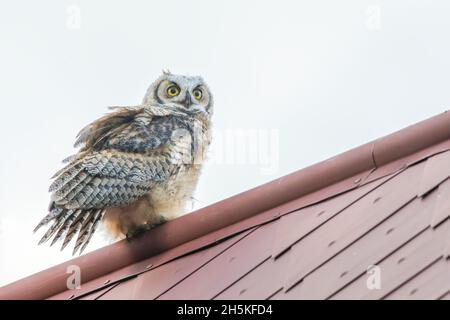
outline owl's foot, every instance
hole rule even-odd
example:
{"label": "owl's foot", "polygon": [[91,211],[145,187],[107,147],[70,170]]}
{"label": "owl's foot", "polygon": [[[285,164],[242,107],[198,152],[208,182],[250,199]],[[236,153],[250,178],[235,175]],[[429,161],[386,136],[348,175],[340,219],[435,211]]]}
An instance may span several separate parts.
{"label": "owl's foot", "polygon": [[159,220],[157,224],[157,225],[162,224],[169,221],[168,219],[167,219],[163,216],[159,216]]}
{"label": "owl's foot", "polygon": [[126,239],[129,241],[136,237],[140,236],[147,231],[152,229],[155,227],[168,221],[167,219],[162,216],[160,216],[158,222],[154,223],[147,223],[137,226],[131,230],[130,229],[126,235]]}
{"label": "owl's foot", "polygon": [[141,225],[134,228],[128,231],[128,232],[126,235],[126,239],[129,241],[141,235],[146,231],[147,231],[151,229],[149,226],[145,224],[146,225]]}

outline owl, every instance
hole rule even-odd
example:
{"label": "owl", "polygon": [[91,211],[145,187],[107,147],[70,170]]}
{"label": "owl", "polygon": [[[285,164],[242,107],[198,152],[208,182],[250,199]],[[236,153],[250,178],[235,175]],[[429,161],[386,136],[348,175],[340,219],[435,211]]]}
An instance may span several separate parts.
{"label": "owl", "polygon": [[76,235],[76,241],[73,253],[82,252],[89,242],[99,223],[103,224],[107,232],[115,239],[130,238],[142,231],[171,219],[183,213],[187,203],[192,197],[211,138],[211,118],[213,111],[213,97],[202,77],[178,75],[164,72],[161,76],[149,86],[141,105],[129,107],[112,107],[112,112],[93,122],[79,132],[74,146],[79,148],[78,152],[66,160],[66,165],[54,175],[50,188],[51,198],[48,214],[39,222],[34,231],[45,225],[52,223],[38,244],[45,242],[53,237],[52,244],[63,238],[61,251]]}

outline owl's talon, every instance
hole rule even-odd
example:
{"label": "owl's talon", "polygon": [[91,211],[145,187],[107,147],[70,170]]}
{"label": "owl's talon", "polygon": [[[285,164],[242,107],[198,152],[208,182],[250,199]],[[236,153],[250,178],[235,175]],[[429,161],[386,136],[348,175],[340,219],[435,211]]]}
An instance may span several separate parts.
{"label": "owl's talon", "polygon": [[126,235],[126,239],[129,241],[133,240],[132,239],[137,237],[141,235],[145,232],[152,229],[158,225],[168,222],[169,220],[165,218],[162,216],[160,216],[160,218],[158,222],[153,224],[148,224],[148,223],[135,227],[133,230],[129,231]]}
{"label": "owl's talon", "polygon": [[159,224],[163,224],[169,221],[169,220],[162,216],[160,218]]}
{"label": "owl's talon", "polygon": [[126,239],[129,241],[133,240],[132,239],[137,237],[144,233],[145,231],[150,230],[150,229],[147,224],[139,226],[138,226],[133,229],[134,230],[129,231],[126,235]]}

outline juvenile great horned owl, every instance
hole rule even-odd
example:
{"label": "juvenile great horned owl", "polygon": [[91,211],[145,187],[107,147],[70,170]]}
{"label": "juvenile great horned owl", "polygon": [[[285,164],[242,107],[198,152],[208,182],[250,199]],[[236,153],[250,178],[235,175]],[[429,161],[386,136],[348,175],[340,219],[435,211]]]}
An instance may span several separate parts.
{"label": "juvenile great horned owl", "polygon": [[59,239],[63,239],[62,250],[78,232],[74,253],[80,248],[80,254],[89,242],[99,222],[103,222],[108,232],[117,239],[132,236],[140,230],[149,228],[183,213],[187,201],[191,198],[199,177],[201,166],[206,150],[210,143],[210,121],[213,109],[213,101],[211,93],[202,78],[170,74],[166,71],[149,88],[141,105],[133,107],[113,107],[114,111],[88,125],[78,134],[75,147],[81,146],[78,152],[67,160],[69,163],[54,175],[55,181],[50,185],[51,199],[48,213],[36,227],[35,231],[49,222],[54,222],[39,242],[42,243],[54,236],[52,245]]}

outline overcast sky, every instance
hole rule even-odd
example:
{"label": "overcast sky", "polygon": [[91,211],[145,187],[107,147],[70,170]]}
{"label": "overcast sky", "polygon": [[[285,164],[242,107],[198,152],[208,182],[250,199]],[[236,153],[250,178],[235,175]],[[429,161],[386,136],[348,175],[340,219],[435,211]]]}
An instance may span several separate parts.
{"label": "overcast sky", "polygon": [[[61,167],[61,160],[75,151],[72,147],[76,133],[86,124],[104,114],[108,105],[134,105],[140,102],[149,84],[167,67],[174,73],[202,75],[209,84],[215,96],[214,126],[216,139],[213,144],[216,150],[204,171],[197,190],[195,207],[199,208],[330,157],[444,111],[450,106],[450,88],[449,1],[412,0],[366,1],[229,1],[104,1],[19,0],[2,3],[0,14],[0,104],[2,112],[0,174],[0,286],[69,259],[71,249],[61,253],[58,247],[36,246],[42,233],[34,235],[32,229],[46,212],[49,200],[48,188],[52,174]],[[257,136],[258,153],[238,160],[226,140],[237,132]],[[86,252],[108,244],[100,232],[94,238]]]}

